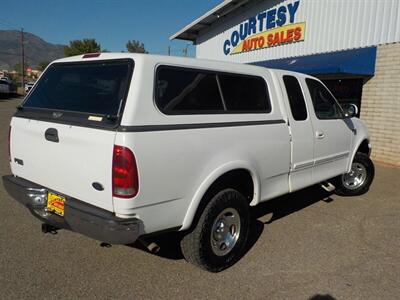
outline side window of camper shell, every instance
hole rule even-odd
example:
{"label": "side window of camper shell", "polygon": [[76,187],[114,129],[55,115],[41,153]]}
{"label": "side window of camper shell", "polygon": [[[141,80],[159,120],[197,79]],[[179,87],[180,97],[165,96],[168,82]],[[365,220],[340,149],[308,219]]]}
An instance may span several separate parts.
{"label": "side window of camper shell", "polygon": [[267,86],[265,81],[262,77],[200,70],[180,67],[164,66],[159,66],[156,73],[155,102],[160,111],[168,115],[185,114],[201,114],[258,113],[267,113],[271,111],[271,106]]}

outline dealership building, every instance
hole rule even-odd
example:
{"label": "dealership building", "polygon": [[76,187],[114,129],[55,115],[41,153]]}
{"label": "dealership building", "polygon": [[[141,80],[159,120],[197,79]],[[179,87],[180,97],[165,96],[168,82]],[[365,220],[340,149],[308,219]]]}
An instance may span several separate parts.
{"label": "dealership building", "polygon": [[291,0],[287,1],[271,0],[226,0],[174,34],[171,38],[192,41],[196,47],[196,57],[206,59],[252,64],[266,67],[283,69],[305,73],[318,77],[327,85],[342,105],[353,103],[360,107],[359,116],[368,124],[373,148],[372,157],[376,161],[400,167],[400,0]]}

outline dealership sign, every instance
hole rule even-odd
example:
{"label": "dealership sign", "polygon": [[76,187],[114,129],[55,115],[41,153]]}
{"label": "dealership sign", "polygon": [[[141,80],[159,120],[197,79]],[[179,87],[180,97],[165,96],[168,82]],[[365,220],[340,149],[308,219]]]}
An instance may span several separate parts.
{"label": "dealership sign", "polygon": [[295,2],[279,6],[279,7],[260,12],[258,15],[251,17],[247,20],[239,25],[239,28],[232,32],[230,39],[225,40],[223,47],[223,51],[225,55],[230,55],[277,46],[303,41],[305,37],[305,22],[295,23],[295,18],[300,2],[299,0]]}

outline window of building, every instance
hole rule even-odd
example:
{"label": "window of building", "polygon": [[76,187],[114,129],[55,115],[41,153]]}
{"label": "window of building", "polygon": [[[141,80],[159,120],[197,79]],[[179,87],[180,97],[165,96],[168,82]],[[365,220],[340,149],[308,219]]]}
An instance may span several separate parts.
{"label": "window of building", "polygon": [[323,84],[316,80],[311,79],[307,78],[306,81],[312,100],[315,112],[318,119],[334,119],[343,118],[344,114],[341,107],[339,105],[336,100]]}
{"label": "window of building", "polygon": [[287,76],[283,76],[283,79],[287,93],[291,111],[294,120],[298,121],[302,121],[307,119],[307,111],[303,94],[300,85],[298,81],[294,76],[290,76],[286,75]]}

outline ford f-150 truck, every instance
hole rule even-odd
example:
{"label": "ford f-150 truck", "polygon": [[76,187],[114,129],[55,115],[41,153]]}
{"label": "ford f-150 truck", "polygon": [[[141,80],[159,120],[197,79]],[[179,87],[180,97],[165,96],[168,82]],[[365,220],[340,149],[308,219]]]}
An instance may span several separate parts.
{"label": "ford f-150 truck", "polygon": [[128,244],[145,235],[173,230],[182,232],[181,249],[186,260],[209,271],[218,272],[234,264],[243,254],[250,228],[249,207],[279,196],[322,182],[336,187],[336,193],[342,195],[360,195],[367,191],[374,177],[374,167],[369,157],[371,149],[368,132],[363,122],[354,117],[356,106],[345,112],[321,81],[308,75],[247,65],[186,58],[120,53],[96,53],[60,59],[50,64],[12,117],[9,134],[11,175],[3,177],[4,186],[10,195],[23,204],[42,222],[56,228],[65,228],[108,243]]}

